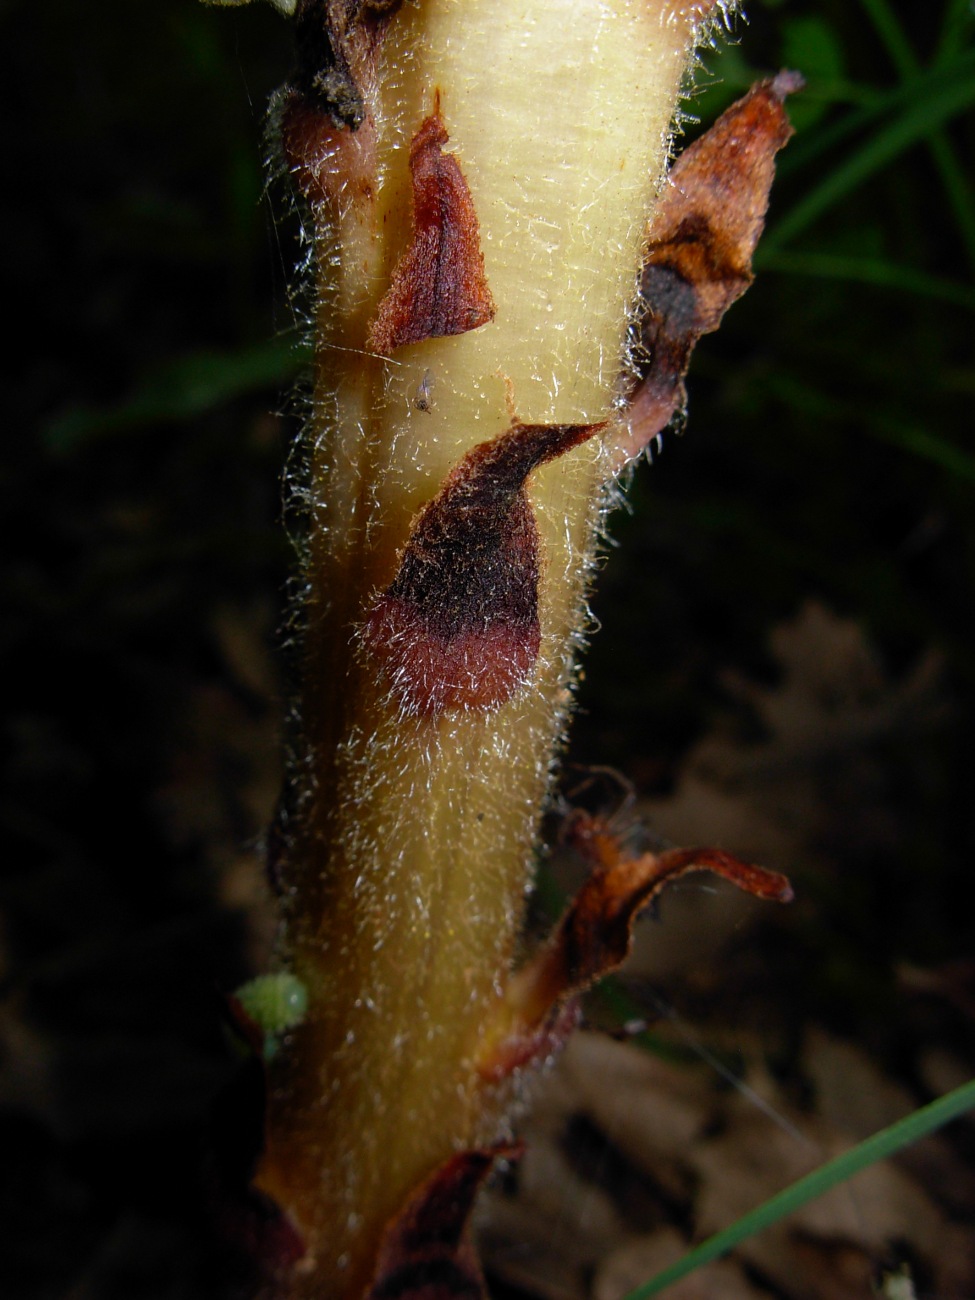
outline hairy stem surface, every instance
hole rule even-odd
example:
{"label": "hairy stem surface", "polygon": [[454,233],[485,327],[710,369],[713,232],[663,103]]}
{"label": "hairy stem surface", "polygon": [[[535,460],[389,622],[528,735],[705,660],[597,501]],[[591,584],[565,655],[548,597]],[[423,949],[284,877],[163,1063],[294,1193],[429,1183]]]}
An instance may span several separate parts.
{"label": "hairy stem surface", "polygon": [[[316,283],[314,396],[309,422],[311,502],[300,707],[302,737],[278,874],[283,908],[281,957],[308,989],[308,1012],[270,1064],[267,1145],[257,1181],[293,1218],[309,1249],[281,1296],[359,1296],[367,1286],[382,1230],[414,1188],[452,1152],[497,1138],[502,1095],[476,1064],[500,1009],[512,964],[539,818],[567,711],[608,458],[598,426],[616,419],[627,329],[651,209],[667,160],[670,125],[701,6],[658,0],[531,0],[518,4],[421,0],[353,29],[343,50],[363,106],[358,123],[341,122],[300,92],[286,97],[281,116],[284,154],[306,201]],[[394,583],[418,513],[473,448],[521,426],[583,428],[575,447],[531,472],[526,490],[513,481],[492,496],[537,525],[537,640],[485,641],[503,685],[489,699],[427,704],[372,649],[362,630],[377,597]],[[420,224],[410,147],[424,123],[439,119],[463,179],[431,153],[444,189],[442,224],[450,225],[450,185],[468,187],[493,318],[455,332],[446,307],[431,314],[451,332],[401,341],[380,310]],[[307,44],[327,6],[306,5],[302,40]],[[532,667],[506,675],[505,654]]]}

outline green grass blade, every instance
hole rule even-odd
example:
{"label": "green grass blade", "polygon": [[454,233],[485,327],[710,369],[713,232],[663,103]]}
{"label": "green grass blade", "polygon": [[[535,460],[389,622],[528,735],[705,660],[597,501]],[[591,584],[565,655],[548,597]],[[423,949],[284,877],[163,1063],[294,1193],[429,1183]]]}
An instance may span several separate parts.
{"label": "green grass blade", "polygon": [[748,1238],[766,1229],[854,1176],[872,1164],[889,1157],[975,1107],[975,1079],[884,1129],[802,1178],[697,1247],[677,1263],[629,1293],[625,1300],[648,1300],[700,1267],[721,1257]]}
{"label": "green grass blade", "polygon": [[884,259],[851,255],[797,251],[788,251],[765,254],[760,245],[755,261],[756,270],[868,284],[900,293],[947,303],[975,312],[975,288]]}
{"label": "green grass blade", "polygon": [[861,5],[868,15],[895,68],[904,80],[917,73],[919,62],[895,15],[886,0],[861,0]]}
{"label": "green grass blade", "polygon": [[[945,82],[945,68],[926,69],[910,80],[887,90],[863,91],[863,102],[827,125],[801,134],[783,154],[777,165],[777,175],[786,176],[805,170],[823,155],[874,124],[891,121],[894,116]],[[959,57],[949,70],[961,76],[975,77],[975,55],[967,54]]]}
{"label": "green grass blade", "polygon": [[890,420],[878,420],[873,428],[866,424],[864,431],[881,440],[899,447],[913,455],[937,465],[955,477],[975,483],[975,459],[951,443],[917,426],[904,424]]}
{"label": "green grass blade", "polygon": [[295,336],[286,335],[233,351],[204,350],[171,360],[143,377],[129,397],[114,405],[97,408],[77,406],[53,418],[44,430],[44,440],[51,450],[63,454],[90,440],[126,432],[164,422],[188,420],[244,394],[280,386],[292,380],[307,358]]}
{"label": "green grass blade", "polygon": [[[975,271],[975,204],[965,170],[960,164],[950,142],[943,132],[937,131],[927,136],[927,142],[944,187],[965,247],[970,265]],[[861,0],[861,4],[868,14],[901,80],[908,81],[918,74],[921,64],[887,0]]]}
{"label": "green grass blade", "polygon": [[817,415],[824,420],[847,420],[856,425],[864,434],[899,448],[938,466],[957,478],[975,483],[975,456],[949,441],[914,423],[900,420],[871,408],[868,415],[862,406],[839,401],[795,376],[781,370],[764,376],[763,383],[766,391],[786,403],[806,412]]}
{"label": "green grass blade", "polygon": [[970,0],[949,0],[945,10],[945,14],[935,53],[935,64],[942,66],[952,60],[963,46],[966,35],[973,31],[973,13]]}
{"label": "green grass blade", "polygon": [[940,133],[936,133],[928,142],[943,183],[957,225],[965,246],[970,265],[975,271],[975,203],[972,196],[972,189],[964,169],[959,163],[950,141]]}
{"label": "green grass blade", "polygon": [[928,80],[923,83],[923,92],[909,96],[901,114],[880,129],[858,150],[816,187],[766,234],[764,244],[766,252],[777,251],[876,172],[943,122],[975,102],[975,81],[967,61],[960,61],[949,73],[942,73],[940,81]]}

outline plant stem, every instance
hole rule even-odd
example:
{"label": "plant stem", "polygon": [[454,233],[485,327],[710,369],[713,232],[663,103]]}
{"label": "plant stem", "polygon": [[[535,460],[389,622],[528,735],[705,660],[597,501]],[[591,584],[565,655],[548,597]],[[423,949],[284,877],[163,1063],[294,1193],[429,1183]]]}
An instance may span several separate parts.
{"label": "plant stem", "polygon": [[[371,599],[393,581],[416,514],[471,448],[521,424],[586,425],[614,418],[628,319],[650,207],[666,163],[670,126],[700,6],[657,0],[536,0],[524,5],[423,0],[395,12],[377,48],[365,41],[351,51],[366,113],[357,130],[324,119],[285,118],[285,148],[308,197],[317,288],[314,394],[309,422],[311,534],[307,559],[297,789],[279,870],[282,902],[281,957],[308,987],[309,1013],[270,1063],[267,1147],[257,1181],[295,1220],[309,1251],[280,1296],[359,1296],[367,1286],[381,1231],[414,1187],[454,1151],[496,1139],[506,1092],[480,1077],[476,1056],[501,1005],[513,958],[539,818],[567,713],[605,474],[598,438],[533,473],[529,493],[541,541],[540,649],[533,677],[497,708],[423,713],[404,705],[359,634]],[[387,359],[370,349],[368,332],[412,233],[409,141],[439,111],[472,197],[495,319],[475,330],[406,344]]]}

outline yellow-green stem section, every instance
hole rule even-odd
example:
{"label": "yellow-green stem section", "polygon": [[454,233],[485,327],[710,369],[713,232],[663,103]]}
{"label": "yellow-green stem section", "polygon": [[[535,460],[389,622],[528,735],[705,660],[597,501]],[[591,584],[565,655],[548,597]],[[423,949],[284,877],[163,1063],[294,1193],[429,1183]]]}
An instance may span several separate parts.
{"label": "yellow-green stem section", "polygon": [[[565,717],[603,480],[603,447],[590,443],[537,472],[530,483],[544,554],[540,602],[542,648],[535,681],[497,712],[405,719],[374,666],[358,651],[355,629],[371,596],[391,581],[412,517],[469,447],[503,432],[515,412],[524,423],[588,423],[610,418],[618,388],[628,303],[633,297],[646,223],[666,160],[668,133],[692,36],[691,7],[660,0],[408,0],[391,21],[367,95],[376,128],[375,203],[365,208],[341,200],[319,217],[316,388],[311,420],[313,501],[304,658],[302,805],[286,862],[282,954],[309,988],[309,1016],[272,1061],[267,1152],[257,1181],[293,1215],[310,1246],[287,1294],[296,1297],[358,1297],[366,1286],[380,1231],[414,1187],[454,1150],[496,1137],[499,1111],[471,1064],[510,971],[539,816]],[[404,347],[388,360],[364,352],[367,327],[412,229],[407,146],[439,93],[441,114],[473,197],[496,319],[476,331]],[[426,378],[429,410],[414,400]]]}

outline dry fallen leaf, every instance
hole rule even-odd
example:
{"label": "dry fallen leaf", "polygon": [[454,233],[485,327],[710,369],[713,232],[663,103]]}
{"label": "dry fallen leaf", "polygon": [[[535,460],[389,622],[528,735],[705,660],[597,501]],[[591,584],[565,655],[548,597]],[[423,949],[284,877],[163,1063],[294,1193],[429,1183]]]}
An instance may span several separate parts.
{"label": "dry fallen leaf", "polygon": [[[632,1290],[682,1258],[692,1245],[676,1229],[664,1228],[657,1232],[631,1240],[605,1258],[598,1267],[592,1289],[592,1300],[622,1300]],[[727,1260],[702,1267],[667,1289],[668,1300],[731,1300],[768,1300],[772,1293],[756,1286],[747,1280],[738,1266]]]}

